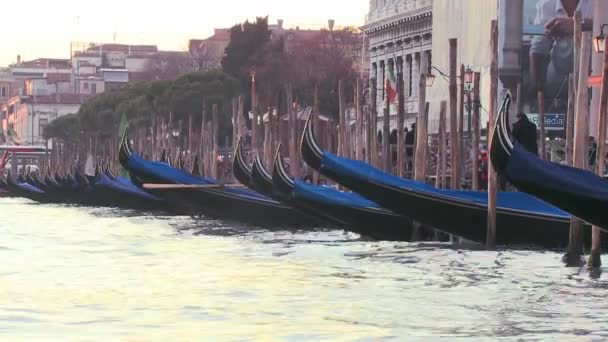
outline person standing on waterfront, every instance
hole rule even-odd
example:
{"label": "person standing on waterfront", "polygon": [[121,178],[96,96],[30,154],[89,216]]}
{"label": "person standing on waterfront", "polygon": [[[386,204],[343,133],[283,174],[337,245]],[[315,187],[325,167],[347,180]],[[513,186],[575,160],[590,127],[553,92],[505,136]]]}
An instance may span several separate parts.
{"label": "person standing on waterfront", "polygon": [[523,113],[519,113],[517,116],[518,121],[513,124],[512,132],[514,137],[525,149],[534,154],[538,156],[537,130],[537,126],[529,120],[527,116]]}
{"label": "person standing on waterfront", "polygon": [[559,96],[562,92],[567,94],[567,87],[562,86],[567,82],[568,75],[572,72],[574,57],[573,41],[574,21],[573,17],[576,11],[581,11],[583,19],[582,30],[591,31],[593,27],[593,1],[589,0],[540,0],[537,4],[534,24],[544,26],[545,34],[534,38],[531,43],[530,52],[530,77],[533,85],[532,90],[543,91],[549,96]]}
{"label": "person standing on waterfront", "polygon": [[414,147],[416,136],[416,124],[412,122],[411,129],[406,133],[405,140],[406,150],[407,166],[407,170],[408,172],[412,171],[413,167],[413,162],[412,164],[413,157]]}

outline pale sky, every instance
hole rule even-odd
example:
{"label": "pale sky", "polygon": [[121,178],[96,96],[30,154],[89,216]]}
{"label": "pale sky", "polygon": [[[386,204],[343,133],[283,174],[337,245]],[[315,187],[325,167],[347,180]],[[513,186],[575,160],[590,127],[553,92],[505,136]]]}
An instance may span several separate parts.
{"label": "pale sky", "polygon": [[369,6],[369,0],[168,0],[161,1],[121,0],[84,1],[64,0],[32,0],[23,4],[16,2],[8,2],[3,5],[2,25],[4,29],[0,39],[0,66],[5,66],[16,61],[17,54],[21,54],[23,61],[42,57],[69,58],[70,41],[112,43],[116,32],[116,43],[145,44],[157,44],[161,50],[185,50],[189,38],[205,38],[213,33],[213,28],[229,27],[248,18],[269,15],[271,24],[282,18],[286,27],[326,27],[328,18],[336,19],[336,26],[363,25]]}

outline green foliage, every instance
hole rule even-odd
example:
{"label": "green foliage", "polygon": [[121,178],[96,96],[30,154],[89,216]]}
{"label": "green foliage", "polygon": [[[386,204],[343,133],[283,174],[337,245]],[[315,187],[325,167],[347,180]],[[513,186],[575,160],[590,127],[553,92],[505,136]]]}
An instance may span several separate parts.
{"label": "green foliage", "polygon": [[61,139],[65,141],[77,141],[81,133],[80,125],[80,121],[77,114],[70,114],[59,117],[48,124],[44,132],[45,139],[53,138],[57,138]]}
{"label": "green foliage", "polygon": [[[129,123],[135,127],[151,125],[153,115],[168,120],[170,111],[174,120],[186,119],[191,113],[199,123],[204,100],[209,114],[213,104],[218,104],[220,116],[220,127],[231,127],[231,111],[230,100],[239,93],[239,82],[234,78],[218,71],[187,74],[172,81],[155,81],[130,84],[116,89],[111,89],[92,98],[82,105],[77,115],[62,117],[52,122],[46,132],[47,136],[68,139],[73,133],[82,131],[87,134],[94,134],[103,137],[115,136],[123,112],[129,119]],[[231,134],[231,129],[220,130],[220,135]]]}
{"label": "green foliage", "polygon": [[230,75],[239,79],[246,88],[250,78],[250,73],[255,65],[251,62],[251,57],[257,54],[270,40],[271,33],[268,29],[268,17],[257,17],[255,23],[245,22],[232,27],[230,33],[230,42],[225,51],[225,55],[221,62],[223,70]]}

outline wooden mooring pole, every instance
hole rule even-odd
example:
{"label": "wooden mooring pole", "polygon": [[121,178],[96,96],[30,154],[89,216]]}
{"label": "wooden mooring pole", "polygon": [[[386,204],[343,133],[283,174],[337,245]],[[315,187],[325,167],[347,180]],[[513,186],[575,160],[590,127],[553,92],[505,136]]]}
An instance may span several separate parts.
{"label": "wooden mooring pole", "polygon": [[[591,37],[589,32],[584,32],[581,39],[580,62],[577,84],[574,126],[573,151],[573,166],[582,169],[587,169],[587,146],[589,111],[588,96],[588,87],[587,82],[590,59],[591,47]],[[581,265],[582,243],[583,234],[582,227],[583,223],[578,219],[572,216],[570,227],[570,238],[568,250],[564,260],[569,267]]]}
{"label": "wooden mooring pole", "polygon": [[442,101],[440,105],[439,130],[439,135],[437,159],[437,167],[435,187],[438,188],[444,189],[446,185],[445,179],[446,165],[446,153],[446,111],[447,105],[446,101]]}
{"label": "wooden mooring pole", "polygon": [[460,171],[459,168],[460,165],[459,160],[459,138],[457,110],[458,105],[457,94],[457,39],[449,39],[449,61],[450,75],[449,79],[450,113],[450,150],[451,156],[450,160],[451,168],[451,189],[457,189]]}
{"label": "wooden mooring pole", "polygon": [[346,125],[345,110],[344,89],[344,85],[342,80],[338,80],[338,95],[339,115],[338,120],[339,118],[339,128],[338,132],[339,140],[338,138],[339,144],[339,156],[347,158],[347,154],[346,131],[345,127]]}
{"label": "wooden mooring pole", "polygon": [[359,160],[363,160],[363,133],[362,129],[363,121],[361,106],[362,105],[361,96],[361,88],[360,79],[356,79],[354,92],[356,121],[355,119],[355,152],[354,159]]}
{"label": "wooden mooring pole", "polygon": [[232,108],[232,149],[235,149],[239,138],[239,131],[238,110],[238,100],[235,96],[235,98],[233,98],[231,102]]}
{"label": "wooden mooring pole", "polygon": [[[491,34],[492,59],[490,73],[490,93],[489,118],[489,123],[487,129],[487,147],[488,161],[490,161],[491,145],[497,114],[498,78],[498,28],[497,21],[493,19]],[[487,223],[486,248],[491,249],[495,249],[496,239],[496,204],[498,187],[497,180],[497,174],[491,162],[488,162],[488,212]]]}
{"label": "wooden mooring pole", "polygon": [[[392,159],[390,147],[390,94],[389,90],[390,86],[390,82],[388,76],[385,79],[384,87],[385,101],[385,106],[383,114],[382,144],[382,150],[383,170],[388,173],[392,173]],[[390,70],[394,70],[394,64],[391,60],[386,67]]]}
{"label": "wooden mooring pole", "polygon": [[480,107],[479,103],[480,99],[480,90],[481,72],[474,72],[473,89],[473,100],[472,107],[473,105],[472,126],[472,151],[473,155],[472,178],[472,186],[473,190],[480,190],[479,177],[479,154],[480,132]]}
{"label": "wooden mooring pole", "polygon": [[575,95],[576,81],[573,74],[571,73],[568,80],[568,101],[566,119],[566,138],[565,157],[567,166],[573,166],[573,145],[574,127],[575,105],[576,99]]}
{"label": "wooden mooring pole", "polygon": [[257,138],[257,128],[256,105],[256,92],[255,73],[252,73],[251,90],[251,111],[252,115],[251,128],[251,150],[254,157],[258,153]]}
{"label": "wooden mooring pole", "polygon": [[297,127],[296,108],[294,108],[293,89],[292,84],[287,84],[285,89],[287,98],[288,108],[288,140],[290,163],[290,172],[293,177],[300,177],[299,170],[298,154],[296,149],[297,143]]}
{"label": "wooden mooring pole", "polygon": [[218,179],[219,176],[218,171],[218,166],[217,164],[219,152],[218,133],[219,127],[218,108],[218,104],[213,104],[212,111],[212,117],[211,134],[212,144],[213,148],[211,166],[212,164],[212,174],[214,179]]}
{"label": "wooden mooring pole", "polygon": [[537,94],[537,101],[539,117],[538,119],[539,127],[538,126],[539,132],[539,144],[540,142],[539,150],[541,159],[546,159],[546,152],[545,129],[545,114],[544,99],[545,93],[544,95],[544,90],[540,89]]}
{"label": "wooden mooring pole", "polygon": [[428,55],[423,52],[420,55],[420,78],[419,83],[417,124],[416,128],[415,173],[415,180],[422,182],[426,182],[426,165],[428,145],[428,113],[426,109],[426,76],[428,72]]}
{"label": "wooden mooring pole", "polygon": [[462,183],[466,164],[467,156],[468,153],[465,152],[464,118],[465,88],[465,67],[463,63],[460,69],[459,106],[459,121],[458,119],[459,129],[458,128],[459,136],[458,146],[459,156],[459,177],[457,185],[460,187]]}
{"label": "wooden mooring pole", "polygon": [[403,58],[398,61],[397,85],[398,101],[397,136],[397,175],[400,177],[404,177],[405,161],[405,136],[404,132],[405,110],[405,92],[404,88],[403,67]]}
{"label": "wooden mooring pole", "polygon": [[371,97],[370,106],[369,130],[370,148],[370,152],[369,150],[371,165],[375,167],[379,167],[378,158],[377,130],[377,80],[375,77],[370,79],[370,84],[371,92],[370,99]]}
{"label": "wooden mooring pole", "polygon": [[205,101],[203,101],[202,115],[201,120],[201,128],[199,145],[201,149],[200,151],[201,155],[200,154],[201,168],[201,174],[206,177],[210,176],[209,175],[206,161],[208,157],[206,151],[207,150],[205,142],[205,134],[206,114],[207,114]]}
{"label": "wooden mooring pole", "polygon": [[[608,39],[604,39],[604,46],[602,70],[602,81],[600,93],[600,104],[598,109],[599,111],[597,116],[598,124],[598,133],[596,157],[596,172],[601,178],[604,174],[604,170],[606,150],[606,131],[608,104]],[[588,262],[589,267],[601,267],[601,231],[599,227],[593,226],[592,231],[592,242],[591,251]]]}
{"label": "wooden mooring pole", "polygon": [[[316,82],[315,85],[314,89],[313,110],[313,127],[315,131],[316,132],[320,133],[319,107],[318,86],[318,82]],[[319,182],[320,176],[318,171],[313,171],[313,183],[315,184],[319,184]],[[275,136],[275,139],[279,138]],[[326,147],[327,149],[327,144]]]}

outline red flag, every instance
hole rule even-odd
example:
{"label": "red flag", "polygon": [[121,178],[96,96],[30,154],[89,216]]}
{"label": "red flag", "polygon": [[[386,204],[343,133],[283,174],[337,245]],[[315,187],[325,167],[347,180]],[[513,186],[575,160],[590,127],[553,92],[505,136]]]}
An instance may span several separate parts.
{"label": "red flag", "polygon": [[385,87],[386,95],[386,99],[391,103],[395,102],[396,96],[396,91],[391,85],[391,83],[389,79],[387,78],[385,81]]}

